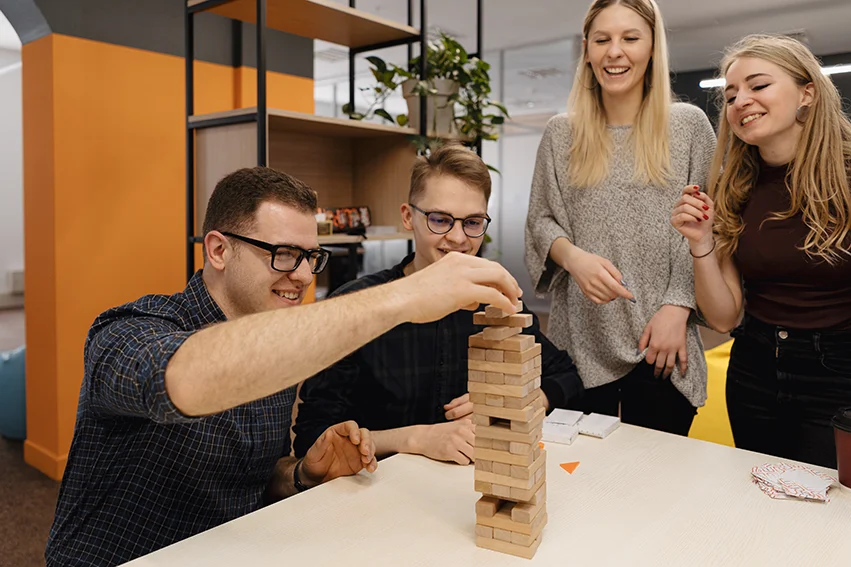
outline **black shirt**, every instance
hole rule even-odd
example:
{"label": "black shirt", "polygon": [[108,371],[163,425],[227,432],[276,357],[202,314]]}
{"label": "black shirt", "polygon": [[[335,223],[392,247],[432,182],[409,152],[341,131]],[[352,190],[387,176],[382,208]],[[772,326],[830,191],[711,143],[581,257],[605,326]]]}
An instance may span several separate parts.
{"label": "black shirt", "polygon": [[[420,424],[434,424],[446,421],[444,405],[468,392],[468,338],[484,328],[473,324],[473,311],[460,310],[432,323],[420,324],[407,323],[396,327],[304,383],[301,390],[301,399],[296,420],[294,448],[297,456],[303,456],[327,427],[352,418],[361,427],[378,431]],[[567,402],[580,394],[583,386],[571,357],[564,351],[558,349],[540,332],[539,321],[533,313],[533,326],[523,330],[525,334],[533,334],[542,347],[542,373],[541,388],[549,400],[550,408],[566,407]],[[382,284],[404,277],[403,268],[415,258],[413,254],[394,267],[350,282],[335,291],[332,297]],[[357,321],[329,321],[329,324],[357,327]]]}

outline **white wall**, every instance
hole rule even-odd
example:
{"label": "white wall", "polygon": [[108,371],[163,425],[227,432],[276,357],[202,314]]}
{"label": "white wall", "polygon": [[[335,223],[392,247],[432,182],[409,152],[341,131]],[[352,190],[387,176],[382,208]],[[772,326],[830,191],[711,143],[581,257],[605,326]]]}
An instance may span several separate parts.
{"label": "white wall", "polygon": [[0,48],[0,294],[8,293],[11,289],[10,272],[23,269],[23,168],[22,143],[22,81],[20,52]]}

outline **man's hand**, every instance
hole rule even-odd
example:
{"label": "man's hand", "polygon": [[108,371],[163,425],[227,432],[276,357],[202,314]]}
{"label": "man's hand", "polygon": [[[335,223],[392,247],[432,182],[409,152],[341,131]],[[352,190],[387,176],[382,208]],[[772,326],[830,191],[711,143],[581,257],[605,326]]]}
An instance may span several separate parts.
{"label": "man's hand", "polygon": [[448,421],[454,421],[468,416],[473,413],[473,404],[470,402],[469,393],[459,397],[444,405],[444,409],[446,410],[445,416]]}
{"label": "man's hand", "polygon": [[481,304],[496,306],[509,313],[516,312],[515,304],[523,293],[515,279],[498,263],[482,258],[456,252],[451,252],[438,261],[411,275],[387,285],[387,291],[394,290],[406,320],[415,323],[433,322],[461,309],[475,309]]}
{"label": "man's hand", "polygon": [[424,425],[417,429],[412,441],[412,452],[440,461],[452,461],[462,465],[470,464],[474,459],[475,427],[470,419],[461,419],[454,421],[431,425]]}
{"label": "man's hand", "polygon": [[666,379],[671,375],[677,358],[679,358],[681,374],[685,374],[687,367],[686,325],[690,310],[685,307],[669,305],[663,305],[651,319],[645,328],[638,346],[639,352],[648,349],[645,359],[648,363],[655,366],[655,377],[663,374]]}
{"label": "man's hand", "polygon": [[375,447],[368,430],[361,428],[353,421],[347,421],[328,428],[317,440],[306,453],[299,472],[305,485],[311,487],[334,479],[341,476],[354,475],[364,468],[371,473],[377,469],[377,462],[375,456]]}

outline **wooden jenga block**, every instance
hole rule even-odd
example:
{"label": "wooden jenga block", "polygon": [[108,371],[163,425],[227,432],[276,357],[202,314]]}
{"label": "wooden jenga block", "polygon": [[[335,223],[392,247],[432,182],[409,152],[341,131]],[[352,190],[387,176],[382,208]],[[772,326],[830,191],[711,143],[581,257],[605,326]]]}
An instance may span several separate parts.
{"label": "wooden jenga block", "polygon": [[474,413],[472,416],[472,422],[477,426],[491,426],[495,418],[488,416]]}
{"label": "wooden jenga block", "polygon": [[468,348],[468,359],[471,360],[486,361],[486,349],[476,348]]}
{"label": "wooden jenga block", "polygon": [[493,539],[501,541],[510,542],[511,540],[511,533],[510,531],[497,528],[493,528]]}
{"label": "wooden jenga block", "polygon": [[540,543],[541,538],[539,537],[528,547],[502,541],[490,538],[476,537],[476,545],[481,548],[512,555],[530,560],[535,554]]}
{"label": "wooden jenga block", "polygon": [[503,440],[497,440],[493,439],[495,440],[491,440],[491,448],[496,451],[510,452],[510,442]]}
{"label": "wooden jenga block", "polygon": [[512,488],[507,486],[501,485],[490,484],[491,488],[490,493],[498,497],[503,498],[508,498],[511,496],[511,492]]}
{"label": "wooden jenga block", "polygon": [[505,451],[497,451],[497,450],[474,447],[474,456],[475,460],[481,459],[497,462],[506,463],[510,465],[529,466],[540,456],[541,449],[538,448],[528,455],[518,455]]}
{"label": "wooden jenga block", "polygon": [[[505,399],[504,407],[512,409],[521,409],[533,403],[541,394],[541,389],[535,389],[529,394],[523,398],[507,397]],[[471,403],[478,403],[473,401],[471,396]]]}
{"label": "wooden jenga block", "polygon": [[478,481],[474,481],[474,488],[476,492],[480,492],[484,494],[492,494],[492,485],[489,483]]}
{"label": "wooden jenga block", "polygon": [[476,431],[476,437],[479,437],[524,443],[533,443],[539,436],[541,430],[534,430],[524,433],[511,431],[510,425],[498,424],[494,424],[489,426],[477,426]]}
{"label": "wooden jenga block", "polygon": [[472,370],[468,370],[468,380],[471,382],[480,382],[482,383],[486,382],[486,373],[482,371]]}
{"label": "wooden jenga block", "polygon": [[502,396],[489,394],[485,394],[486,400],[486,405],[493,407],[504,407],[504,397]]}
{"label": "wooden jenga block", "polygon": [[486,361],[495,362],[504,362],[504,355],[505,351],[494,349],[488,349],[484,351],[486,356]]}
{"label": "wooden jenga block", "polygon": [[513,422],[529,423],[534,417],[539,408],[543,410],[543,403],[542,398],[538,397],[530,405],[520,409],[512,409],[492,407],[485,405],[473,404],[473,411],[478,414],[505,419],[512,420],[512,429],[514,429]]}
{"label": "wooden jenga block", "polygon": [[477,435],[475,438],[475,442],[474,446],[483,448],[492,449],[492,440],[487,438],[481,437]]}
{"label": "wooden jenga block", "polygon": [[475,470],[481,470],[487,472],[493,472],[493,462],[485,460],[477,460],[474,464]]}
{"label": "wooden jenga block", "polygon": [[519,327],[497,326],[493,327],[487,327],[482,331],[482,335],[485,340],[494,341],[503,341],[508,338],[516,335],[520,333],[522,329]]}
{"label": "wooden jenga block", "polygon": [[493,527],[485,526],[477,524],[476,527],[476,536],[482,538],[493,539]]}
{"label": "wooden jenga block", "polygon": [[494,460],[492,470],[491,472],[496,475],[505,476],[510,476],[511,472],[512,465],[505,463],[495,462]]}
{"label": "wooden jenga block", "polygon": [[[525,502],[532,498],[545,481],[545,468],[543,468],[538,470],[542,474],[540,479],[536,481],[534,486],[529,489],[511,488],[508,496],[504,496],[504,498],[521,502]],[[536,472],[536,477],[539,475]]]}
{"label": "wooden jenga block", "polygon": [[[502,310],[498,307],[492,306],[488,305],[490,306],[486,306],[485,311],[487,317],[498,318],[508,316],[515,313],[507,313]],[[523,309],[521,300],[518,300],[515,305],[518,312]]]}
{"label": "wooden jenga block", "polygon": [[[515,432],[527,433],[541,426],[545,416],[546,412],[540,397],[532,406],[536,408],[531,418],[527,420],[511,420],[510,429]],[[476,405],[474,403],[474,414]]]}
{"label": "wooden jenga block", "polygon": [[487,317],[486,312],[479,312],[474,314],[474,324],[486,326],[503,326],[525,328],[531,326],[533,322],[533,318],[532,314],[515,314],[499,318],[493,318]]}
{"label": "wooden jenga block", "polygon": [[540,343],[536,343],[533,347],[521,352],[504,352],[504,361],[512,363],[522,363],[533,359],[537,356],[541,355],[542,348]]}
{"label": "wooden jenga block", "polygon": [[538,482],[542,480],[545,476],[545,470],[546,469],[542,468],[535,472],[535,481]]}
{"label": "wooden jenga block", "polygon": [[542,365],[542,363],[541,356],[537,356],[533,359],[534,363],[534,367],[536,368],[540,368]]}
{"label": "wooden jenga block", "polygon": [[496,472],[496,466],[494,472],[489,472],[474,470],[474,476],[475,480],[493,484],[494,485],[499,485],[528,490],[535,486],[538,473],[544,466],[546,461],[546,453],[541,451],[541,455],[537,458],[533,464],[528,467],[530,475],[526,478],[518,478],[510,475],[511,470],[510,465],[508,470],[509,476],[498,474]]}
{"label": "wooden jenga block", "polygon": [[498,372],[506,374],[522,375],[534,369],[534,364],[532,360],[519,364],[505,363],[474,360],[468,360],[468,370],[480,370],[488,372]]}
{"label": "wooden jenga block", "polygon": [[483,393],[470,392],[469,396],[470,402],[474,404],[486,404],[487,395]]}
{"label": "wooden jenga block", "polygon": [[516,352],[523,352],[534,346],[535,342],[535,336],[526,334],[518,334],[503,340],[489,340],[484,337],[483,332],[479,332],[469,337],[468,342],[468,346],[477,348],[488,349],[495,349]]}
{"label": "wooden jenga block", "polygon": [[526,397],[532,391],[539,388],[541,381],[539,377],[521,386],[507,385],[472,383],[468,383],[469,392],[482,393],[487,394],[520,398]]}
{"label": "wooden jenga block", "polygon": [[516,385],[520,386],[524,385],[530,381],[542,376],[542,368],[533,368],[528,372],[522,375],[504,374],[504,383],[507,385]]}
{"label": "wooden jenga block", "polygon": [[505,384],[505,374],[498,372],[486,372],[486,384],[495,384],[500,385]]}
{"label": "wooden jenga block", "polygon": [[500,508],[501,502],[495,498],[487,496],[483,496],[476,502],[476,512],[477,516],[490,517],[494,516]]}
{"label": "wooden jenga block", "polygon": [[533,519],[537,516],[545,504],[543,496],[545,492],[545,486],[542,485],[535,497],[536,503],[519,503],[512,507],[510,512],[512,521],[524,524],[531,524]]}
{"label": "wooden jenga block", "polygon": [[533,525],[532,533],[528,535],[516,532],[510,532],[511,536],[511,543],[523,546],[530,546],[540,535],[547,522],[547,514],[545,510],[543,510],[534,521],[532,525]]}
{"label": "wooden jenga block", "polygon": [[510,442],[509,452],[515,454],[519,454],[524,455],[529,453],[533,451],[537,446],[542,437],[542,430],[533,430],[538,432],[532,443]]}

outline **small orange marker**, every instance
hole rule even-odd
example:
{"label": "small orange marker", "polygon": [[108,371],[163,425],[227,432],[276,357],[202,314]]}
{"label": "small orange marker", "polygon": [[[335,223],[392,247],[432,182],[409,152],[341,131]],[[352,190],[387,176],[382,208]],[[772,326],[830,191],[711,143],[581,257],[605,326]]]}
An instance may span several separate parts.
{"label": "small orange marker", "polygon": [[540,449],[544,449],[544,444],[543,442],[539,442],[538,444]]}
{"label": "small orange marker", "polygon": [[577,462],[573,462],[569,463],[564,463],[560,464],[560,467],[570,474],[574,474],[573,473],[579,465],[581,463]]}

